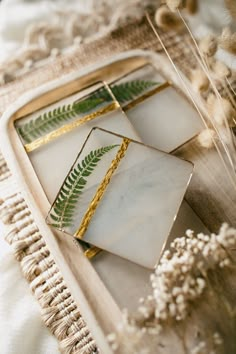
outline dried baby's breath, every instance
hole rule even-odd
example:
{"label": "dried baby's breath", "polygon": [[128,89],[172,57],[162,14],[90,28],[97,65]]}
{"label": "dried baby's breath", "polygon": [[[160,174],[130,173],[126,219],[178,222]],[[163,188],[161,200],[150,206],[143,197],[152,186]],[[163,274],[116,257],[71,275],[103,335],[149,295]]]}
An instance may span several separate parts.
{"label": "dried baby's breath", "polygon": [[[194,310],[194,304],[199,304],[204,301],[208,289],[210,288],[212,294],[219,296],[219,300],[230,312],[230,317],[235,317],[235,312],[231,310],[226,298],[220,291],[218,282],[217,288],[213,289],[212,287],[214,283],[210,279],[210,274],[217,275],[225,269],[234,267],[235,265],[229,250],[236,248],[236,230],[225,224],[221,227],[218,235],[214,234],[206,235],[202,233],[196,234],[190,230],[187,231],[185,236],[175,239],[171,244],[171,249],[164,252],[159,264],[151,278],[151,283],[153,290],[152,294],[147,297],[140,300],[140,304],[137,316],[129,316],[127,310],[124,314],[124,318],[122,326],[116,337],[112,336],[116,341],[115,348],[121,339],[123,344],[126,340],[129,346],[133,343],[133,349],[132,354],[141,353],[144,338],[150,336],[152,342],[156,340],[156,350],[163,337],[163,333],[169,330],[179,332],[178,328],[181,326]],[[201,339],[187,352],[192,354],[209,353],[217,347],[223,345],[224,343],[221,333],[213,331],[211,334],[204,337],[204,331]],[[148,350],[146,346],[147,353],[154,353],[153,349]]]}

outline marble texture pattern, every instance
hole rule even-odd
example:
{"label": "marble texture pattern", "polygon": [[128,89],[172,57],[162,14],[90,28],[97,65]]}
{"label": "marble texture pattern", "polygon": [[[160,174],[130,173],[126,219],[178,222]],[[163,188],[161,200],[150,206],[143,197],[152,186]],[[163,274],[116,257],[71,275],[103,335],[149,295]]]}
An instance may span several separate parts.
{"label": "marble texture pattern", "polygon": [[[140,138],[135,129],[120,108],[119,108],[109,113],[105,114],[78,127],[68,134],[63,135],[57,139],[29,153],[29,157],[37,175],[51,204],[53,202],[67,174],[76,158],[92,128],[98,126],[105,129],[111,130],[129,137],[133,139],[140,140]],[[51,173],[52,165],[56,169],[56,173]],[[69,100],[65,100],[63,104],[67,103]],[[73,99],[71,97],[69,101],[70,103]]]}
{"label": "marble texture pattern", "polygon": [[[181,204],[193,171],[193,165],[189,162],[175,157],[152,148],[147,147],[142,144],[132,142],[129,146],[125,156],[120,163],[108,186],[83,238],[87,242],[133,262],[148,268],[154,268],[170,232]],[[94,170],[93,177],[86,186],[78,202],[76,218],[73,228],[67,231],[74,233],[79,227],[84,215],[92,199],[114,156],[112,152],[106,160]],[[106,132],[96,129],[88,140],[89,149],[96,149],[109,144],[121,144],[122,139]],[[87,153],[85,150],[78,159],[82,160]]]}
{"label": "marble texture pattern", "polygon": [[186,99],[173,87],[170,87],[151,97],[141,104],[138,105],[129,111],[127,113],[128,118],[140,136],[143,143],[153,146],[166,152],[170,152],[177,148],[201,132],[204,127],[202,122],[197,112]]}

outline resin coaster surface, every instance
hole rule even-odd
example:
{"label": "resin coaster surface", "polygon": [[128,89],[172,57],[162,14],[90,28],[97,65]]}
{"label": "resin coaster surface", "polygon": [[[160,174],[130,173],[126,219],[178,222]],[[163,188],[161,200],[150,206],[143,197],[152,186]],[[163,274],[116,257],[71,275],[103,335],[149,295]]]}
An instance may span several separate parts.
{"label": "resin coaster surface", "polygon": [[[203,124],[196,110],[181,92],[176,89],[171,82],[167,81],[159,71],[152,65],[148,64],[118,80],[110,86],[114,95],[121,105],[133,126],[138,133],[143,143],[149,145],[166,152],[171,152],[191,139],[201,132],[204,128]],[[116,87],[130,85],[131,89],[134,83],[138,83],[140,88],[146,86],[145,92],[134,100],[127,103],[127,101],[123,102]]]}
{"label": "resin coaster surface", "polygon": [[[63,100],[60,104],[56,103],[47,108],[47,110],[43,109],[27,117],[17,120],[16,126],[22,142],[50,203],[52,203],[68,171],[73,163],[85,140],[91,129],[98,125],[105,129],[111,130],[136,140],[140,139],[132,125],[127,118],[108,86],[104,86],[104,83],[99,83]],[[51,171],[51,173],[45,173],[45,170]],[[54,170],[52,172],[52,165]]]}
{"label": "resin coaster surface", "polygon": [[99,128],[94,128],[90,133],[79,155],[66,178],[48,215],[47,222],[51,225],[69,234],[105,250],[148,268],[153,268],[156,264],[172,227],[185,193],[193,171],[193,164],[137,142]]}

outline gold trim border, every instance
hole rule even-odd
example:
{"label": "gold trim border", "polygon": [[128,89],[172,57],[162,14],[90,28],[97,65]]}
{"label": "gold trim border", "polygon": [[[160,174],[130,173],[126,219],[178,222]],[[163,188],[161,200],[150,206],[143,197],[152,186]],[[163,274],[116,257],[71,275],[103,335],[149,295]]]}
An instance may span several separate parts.
{"label": "gold trim border", "polygon": [[25,149],[27,153],[31,152],[44,145],[67,133],[84,124],[96,118],[120,108],[118,102],[112,102],[112,103],[104,107],[97,111],[83,117],[80,117],[74,121],[63,126],[51,132],[44,136],[37,139],[31,143],[24,145]]}
{"label": "gold trim border", "polygon": [[110,181],[120,162],[125,155],[126,153],[131,140],[127,138],[123,138],[123,140],[117,153],[111,164],[98,188],[83,218],[80,226],[79,229],[75,232],[74,237],[81,239],[83,239],[84,235],[95,212],[110,182]]}
{"label": "gold trim border", "polygon": [[143,102],[147,99],[153,96],[158,93],[159,93],[165,89],[171,86],[170,82],[167,81],[159,85],[155,88],[145,93],[137,98],[133,100],[129,103],[123,107],[122,107],[125,112],[135,107],[139,104]]}
{"label": "gold trim border", "polygon": [[[110,112],[118,108],[122,108],[117,101],[115,101],[104,108],[78,119],[59,128],[41,137],[30,143],[24,145],[25,149],[27,153],[31,152],[48,143],[80,126],[102,115]],[[123,107],[123,111],[127,111],[133,108],[147,99],[162,91],[172,85],[168,82],[165,82],[154,89],[147,92],[141,96],[134,100],[129,103]]]}
{"label": "gold trim border", "polygon": [[97,247],[93,246],[91,248],[87,249],[84,253],[84,254],[88,259],[92,259],[94,257],[102,251],[103,250]]}

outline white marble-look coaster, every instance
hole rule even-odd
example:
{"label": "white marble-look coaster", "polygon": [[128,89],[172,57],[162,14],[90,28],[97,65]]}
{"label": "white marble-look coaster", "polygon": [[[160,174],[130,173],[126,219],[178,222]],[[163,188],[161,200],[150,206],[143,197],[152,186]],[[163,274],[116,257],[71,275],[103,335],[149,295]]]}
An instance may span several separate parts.
{"label": "white marble-look coaster", "polygon": [[[137,305],[141,296],[144,298],[150,294],[152,290],[150,280],[150,275],[152,274],[153,270],[138,265],[125,259],[105,251],[103,251],[91,259],[91,262],[96,271],[107,288],[112,295],[117,304],[121,309],[126,308],[131,312],[137,310]],[[169,249],[169,244],[177,237],[182,237],[187,229],[194,230],[195,234],[202,232],[207,235],[209,232],[198,216],[194,212],[188,204],[183,200],[176,219],[172,228],[165,247]]]}
{"label": "white marble-look coaster", "polygon": [[[49,143],[44,145],[33,151],[28,153],[29,157],[40,182],[51,205],[52,204],[63,182],[65,177],[68,172],[90,131],[95,126],[99,126],[105,129],[111,130],[139,141],[140,139],[132,125],[129,121],[126,116],[120,108],[117,108],[113,111],[102,115],[82,125],[77,127],[68,133],[62,135]],[[50,111],[58,107],[71,103],[81,96],[81,93],[70,97],[41,111],[34,114],[28,118],[28,121],[35,118],[46,111]],[[83,119],[83,115],[78,115],[72,120]],[[96,106],[93,111],[95,112],[102,107],[100,106]],[[116,102],[111,98],[110,102],[106,103],[107,105]],[[109,97],[110,93],[103,87]],[[93,90],[91,95],[97,92]],[[66,121],[64,124],[70,123]]]}
{"label": "white marble-look coaster", "polygon": [[[82,235],[82,239],[87,242],[133,262],[148,268],[154,268],[170,232],[182,201],[192,174],[193,167],[191,163],[136,142],[131,142],[105,190],[102,198],[89,222],[86,232]],[[86,178],[86,185],[82,190],[73,212],[73,219],[68,226],[66,223],[69,219],[65,217],[65,224],[62,228],[67,234],[75,235],[83,223],[87,211],[112,162],[116,157],[124,138],[96,128],[91,133],[84,147],[75,163],[74,167],[81,166],[90,152],[108,146],[117,144],[118,146],[109,151],[97,164],[92,173]],[[55,210],[56,202],[54,204],[47,221],[57,227],[63,223],[56,225],[55,216]],[[72,196],[65,183],[61,189],[61,192],[66,185],[66,195]]]}
{"label": "white marble-look coaster", "polygon": [[[201,132],[204,127],[198,113],[186,98],[172,86],[165,87],[166,79],[157,71],[155,67],[149,64],[133,72],[115,83],[110,87],[122,83],[140,81],[157,84],[146,90],[153,95],[126,111],[127,116],[139,135],[143,143],[157,148],[166,152],[170,152],[177,148]],[[124,109],[126,104],[120,102]],[[157,87],[157,94],[154,92]],[[158,88],[161,88],[159,92]]]}
{"label": "white marble-look coaster", "polygon": [[169,87],[164,90],[156,94],[130,110],[127,111],[127,116],[145,144],[151,145],[166,152],[170,152],[182,145],[201,132],[203,128],[203,125],[196,110],[191,105],[183,96],[172,87]]}
{"label": "white marble-look coaster", "polygon": [[[152,290],[151,288],[150,277],[152,270],[143,267],[107,252],[100,252],[97,256],[92,259],[92,263],[101,278],[113,296],[115,300],[121,309],[126,308],[130,311],[136,311],[138,302],[141,296],[144,298],[150,294]],[[171,230],[170,236],[169,236],[166,247],[169,248],[169,244],[177,237],[182,237],[187,229],[193,230],[197,233],[202,232],[207,234],[209,232],[199,218],[193,211],[189,205],[183,200],[177,217]]]}

